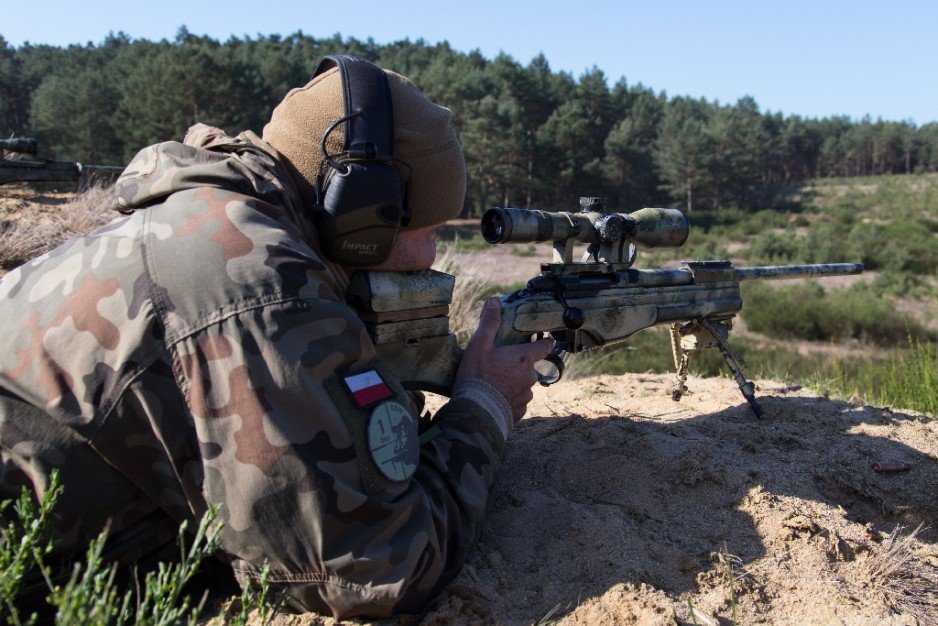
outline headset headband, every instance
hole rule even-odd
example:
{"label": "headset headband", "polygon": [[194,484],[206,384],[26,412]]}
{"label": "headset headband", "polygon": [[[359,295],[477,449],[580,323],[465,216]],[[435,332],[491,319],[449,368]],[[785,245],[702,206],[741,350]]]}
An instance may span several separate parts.
{"label": "headset headband", "polygon": [[333,67],[338,67],[341,76],[346,116],[351,116],[348,121],[344,148],[350,158],[364,158],[390,161],[393,156],[393,112],[387,76],[379,67],[363,59],[347,55],[332,55],[324,58],[314,73],[314,77]]}

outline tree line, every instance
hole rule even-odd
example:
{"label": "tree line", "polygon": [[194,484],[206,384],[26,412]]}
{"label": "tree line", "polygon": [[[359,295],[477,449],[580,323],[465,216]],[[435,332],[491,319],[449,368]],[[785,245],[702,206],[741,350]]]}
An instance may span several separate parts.
{"label": "tree line", "polygon": [[457,52],[445,42],[432,45],[421,40],[382,44],[343,37],[315,38],[301,33],[216,40],[191,34],[183,26],[172,41],[135,40],[119,32],[100,43],[62,47],[26,44],[14,48],[0,35],[0,133],[38,137],[44,155],[99,164],[125,164],[141,146],[181,136],[196,121],[218,126],[231,133],[249,129],[259,132],[287,91],[306,82],[322,55],[337,53],[356,54],[409,77],[432,99],[452,109],[455,126],[465,149],[469,178],[466,211],[472,215],[491,205],[570,208],[582,194],[604,194],[623,211],[661,203],[692,208],[770,204],[781,189],[811,178],[938,171],[938,125],[840,117],[817,119],[762,111],[750,96],[730,104],[667,95],[623,78],[613,84],[595,67],[579,76],[553,71],[542,54],[524,66],[506,54],[489,60],[477,51]]}

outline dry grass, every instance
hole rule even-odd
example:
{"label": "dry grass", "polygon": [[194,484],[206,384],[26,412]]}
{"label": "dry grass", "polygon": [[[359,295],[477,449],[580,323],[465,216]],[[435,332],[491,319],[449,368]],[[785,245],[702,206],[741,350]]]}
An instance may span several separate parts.
{"label": "dry grass", "polygon": [[[481,273],[478,264],[458,262],[452,248],[447,248],[434,264],[433,269],[447,273],[457,275],[452,301],[450,307],[450,329],[458,338],[460,345],[465,345],[478,325],[481,308],[486,295],[492,293],[488,278]],[[481,256],[482,252],[474,252]]]}
{"label": "dry grass", "polygon": [[111,188],[93,187],[63,203],[54,205],[33,204],[27,200],[20,203],[20,209],[12,219],[5,219],[0,235],[0,269],[9,270],[54,248],[70,238],[84,234],[114,219],[117,215],[106,208],[113,192]]}
{"label": "dry grass", "polygon": [[893,610],[915,616],[920,626],[938,626],[938,568],[923,561],[918,555],[919,543],[917,536],[924,528],[920,524],[915,530],[905,536],[901,535],[902,527],[897,527],[881,545],[871,553],[866,564],[864,581],[882,593],[886,602]]}

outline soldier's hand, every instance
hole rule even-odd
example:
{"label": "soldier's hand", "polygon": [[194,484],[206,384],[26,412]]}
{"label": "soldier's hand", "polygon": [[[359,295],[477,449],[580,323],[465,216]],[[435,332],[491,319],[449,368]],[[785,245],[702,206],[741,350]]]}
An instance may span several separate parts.
{"label": "soldier's hand", "polygon": [[533,363],[545,358],[553,347],[554,339],[547,338],[528,343],[495,347],[494,341],[501,322],[501,306],[498,298],[490,298],[484,303],[478,327],[470,340],[455,378],[474,378],[486,381],[503,394],[511,407],[515,422],[525,414],[528,404],[533,398],[532,387],[538,378]]}

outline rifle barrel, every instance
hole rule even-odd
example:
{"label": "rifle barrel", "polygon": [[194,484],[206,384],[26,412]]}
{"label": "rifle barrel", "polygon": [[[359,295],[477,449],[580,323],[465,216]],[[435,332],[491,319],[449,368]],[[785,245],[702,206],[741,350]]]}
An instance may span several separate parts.
{"label": "rifle barrel", "polygon": [[789,266],[762,266],[746,268],[733,268],[733,278],[738,281],[754,279],[787,279],[800,277],[817,276],[852,275],[863,273],[863,265],[859,263],[830,263],[826,264],[795,265]]}

